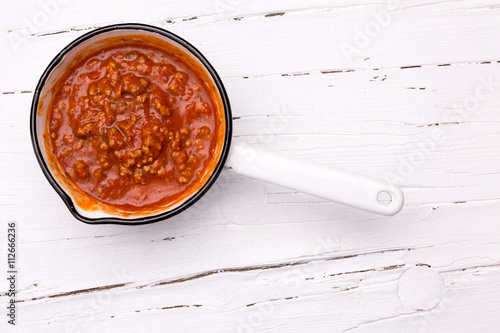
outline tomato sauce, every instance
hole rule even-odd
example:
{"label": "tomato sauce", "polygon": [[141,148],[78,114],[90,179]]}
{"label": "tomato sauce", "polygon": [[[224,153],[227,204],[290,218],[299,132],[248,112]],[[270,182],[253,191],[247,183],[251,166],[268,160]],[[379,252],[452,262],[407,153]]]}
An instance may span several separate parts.
{"label": "tomato sauce", "polygon": [[214,157],[218,137],[220,120],[208,87],[199,73],[174,54],[151,46],[136,44],[128,44],[105,48],[87,57],[72,67],[62,78],[49,108],[48,129],[51,147],[61,168],[77,187],[99,201],[124,209],[161,205],[177,200],[199,183]]}

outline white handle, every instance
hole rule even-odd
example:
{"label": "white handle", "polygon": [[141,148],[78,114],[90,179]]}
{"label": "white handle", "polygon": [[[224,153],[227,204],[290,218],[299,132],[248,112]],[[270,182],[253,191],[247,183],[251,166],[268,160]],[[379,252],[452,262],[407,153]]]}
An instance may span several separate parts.
{"label": "white handle", "polygon": [[[404,197],[400,188],[393,184],[378,179],[293,157],[279,153],[265,150],[241,143],[233,143],[229,155],[226,166],[236,172],[254,178],[259,179],[326,199],[378,214],[387,215],[394,215],[402,209],[404,202]],[[391,200],[388,204],[380,203],[378,199],[380,192],[390,194]]]}

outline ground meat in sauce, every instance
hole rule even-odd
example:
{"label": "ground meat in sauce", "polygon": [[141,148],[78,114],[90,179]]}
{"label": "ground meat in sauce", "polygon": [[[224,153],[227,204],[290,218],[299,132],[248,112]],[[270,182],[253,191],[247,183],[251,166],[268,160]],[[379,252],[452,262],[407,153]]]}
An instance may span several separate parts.
{"label": "ground meat in sauce", "polygon": [[85,192],[99,200],[113,205],[139,207],[173,200],[179,197],[198,181],[214,153],[218,131],[218,121],[208,88],[199,75],[174,55],[155,48],[136,45],[129,45],[105,49],[87,58],[68,72],[53,100],[48,121],[51,144],[58,160],[70,178]]}

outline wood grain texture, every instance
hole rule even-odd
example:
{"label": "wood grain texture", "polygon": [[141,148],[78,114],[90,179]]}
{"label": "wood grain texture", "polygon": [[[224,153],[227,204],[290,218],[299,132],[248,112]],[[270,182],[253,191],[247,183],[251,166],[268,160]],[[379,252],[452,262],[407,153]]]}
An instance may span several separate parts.
{"label": "wood grain texture", "polygon": [[[337,1],[143,1],[138,9],[135,1],[67,3],[46,0],[5,3],[0,15],[0,217],[0,257],[6,258],[6,221],[17,220],[19,237],[18,327],[8,327],[5,318],[0,321],[1,332],[466,332],[494,332],[499,330],[500,284],[500,48],[499,0],[411,0],[399,2]],[[205,197],[183,214],[159,223],[137,227],[84,225],[74,219],[45,179],[34,156],[29,135],[29,109],[38,78],[55,54],[72,40],[95,27],[122,22],[142,22],[162,27],[180,35],[200,49],[220,73],[230,97],[234,115],[234,139],[274,150],[396,182],[403,188],[407,202],[401,213],[393,217],[378,216],[225,171]],[[7,281],[3,277],[0,281],[0,304],[6,304]]]}

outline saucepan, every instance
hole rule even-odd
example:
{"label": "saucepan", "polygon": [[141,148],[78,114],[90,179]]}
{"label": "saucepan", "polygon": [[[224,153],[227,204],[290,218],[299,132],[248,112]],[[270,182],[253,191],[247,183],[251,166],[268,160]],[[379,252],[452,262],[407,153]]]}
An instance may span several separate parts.
{"label": "saucepan", "polygon": [[[228,96],[219,75],[200,51],[179,36],[158,27],[142,24],[117,24],[96,29],[83,35],[72,42],[55,56],[43,73],[34,92],[30,122],[31,137],[35,154],[43,173],[75,218],[85,223],[96,224],[110,223],[132,225],[156,222],[180,213],[191,206],[205,194],[214,183],[224,167],[234,172],[377,214],[394,215],[400,211],[404,202],[403,193],[398,186],[382,180],[275,152],[240,143],[231,144],[232,132],[232,115]],[[109,135],[113,121],[118,121],[116,117],[102,125],[98,133],[87,130],[87,124],[99,121],[98,114],[105,112],[97,108],[94,115],[87,116],[88,123],[76,122],[74,130],[80,137],[64,136],[64,140],[55,141],[55,137],[68,132],[53,133],[55,100],[64,86],[63,77],[67,79],[78,64],[92,56],[99,58],[109,46],[124,47],[131,44],[158,48],[178,58],[179,62],[161,68],[171,69],[170,89],[186,78],[183,73],[176,71],[175,66],[181,64],[190,73],[197,73],[203,89],[211,96],[215,123],[213,138],[214,143],[205,162],[189,183],[187,178],[168,178],[162,188],[181,188],[182,183],[186,183],[180,195],[159,197],[158,203],[140,207],[135,203],[121,203],[116,205],[85,190],[83,184],[97,173],[101,180],[106,180],[106,172],[92,166],[95,161],[90,160],[91,152],[79,153],[87,159],[74,161],[66,168],[64,164],[65,159],[56,151],[69,140],[75,149],[108,149],[116,142]],[[158,173],[181,172],[168,165],[169,161],[186,161],[175,142],[176,136],[168,130],[157,126],[147,133],[142,129],[142,151],[137,150],[137,157],[150,152],[151,146],[143,146],[155,135],[159,135],[164,144],[157,147],[170,157],[160,161],[153,161],[153,155],[148,159],[140,157],[125,165],[135,169],[127,173],[127,169],[120,174],[133,184],[129,189],[148,196],[140,191],[145,181],[134,179],[138,171],[153,170],[153,165],[159,166]],[[152,94],[140,95],[138,91],[129,89],[128,93],[139,103],[146,103],[157,116],[162,116],[151,107],[156,101]],[[116,163],[125,151],[125,146],[134,147],[134,139],[122,143],[114,152],[117,157],[110,157]],[[105,139],[98,148],[91,143],[98,135]],[[187,95],[177,95],[171,100],[181,104]],[[102,87],[104,98],[117,95]],[[134,78],[119,87],[126,92]],[[161,109],[164,117],[173,117],[168,110]],[[188,108],[186,103],[171,107],[174,113],[177,107]],[[193,131],[204,133],[202,129],[191,124]],[[91,94],[89,85],[89,93],[102,105],[102,98]],[[147,86],[148,81],[146,76],[138,82]],[[187,94],[197,94],[189,87]],[[68,148],[69,155],[78,153]],[[60,116],[60,120],[71,119],[66,116]],[[384,201],[379,199],[384,195],[389,199]],[[112,167],[108,166],[107,173],[112,173]],[[80,111],[87,107],[92,106],[82,105]],[[110,108],[105,102],[103,109]],[[185,126],[187,134],[190,123]],[[185,140],[182,144],[191,147]],[[198,141],[198,148],[202,150],[202,146]]]}

